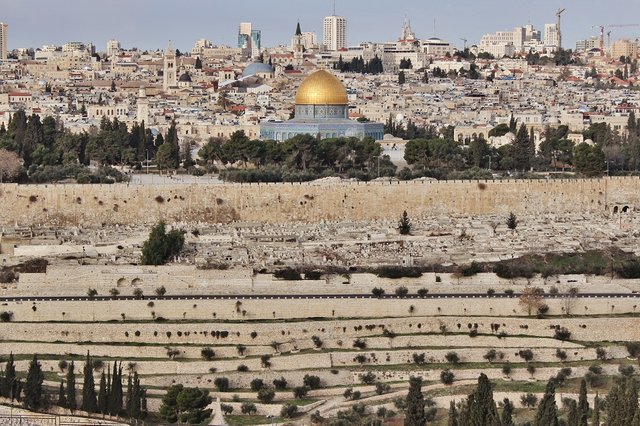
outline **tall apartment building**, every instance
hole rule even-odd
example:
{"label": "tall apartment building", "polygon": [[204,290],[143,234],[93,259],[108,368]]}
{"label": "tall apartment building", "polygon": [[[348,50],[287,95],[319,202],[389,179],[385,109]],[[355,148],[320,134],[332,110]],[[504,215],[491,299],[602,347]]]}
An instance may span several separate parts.
{"label": "tall apartment building", "polygon": [[329,51],[334,51],[346,48],[347,46],[347,22],[345,17],[332,15],[324,18],[323,33],[323,43]]}
{"label": "tall apartment building", "polygon": [[111,58],[118,55],[120,51],[121,48],[119,40],[112,39],[107,42],[107,47],[106,52],[108,57]]}
{"label": "tall apartment building", "polygon": [[599,38],[595,36],[592,37],[584,40],[578,40],[576,43],[576,51],[577,53],[581,53],[589,51],[593,49],[599,48]]}
{"label": "tall apartment building", "polygon": [[240,24],[238,34],[238,43],[237,47],[242,49],[246,49],[250,54],[254,58],[259,56],[261,48],[261,31],[252,28],[252,23],[245,22]]}
{"label": "tall apartment building", "polygon": [[559,37],[557,24],[553,23],[551,24],[545,24],[544,31],[544,42],[545,46],[549,47],[553,47],[557,48],[559,44]]}
{"label": "tall apartment building", "polygon": [[7,42],[8,24],[7,24],[0,22],[0,60],[6,60],[7,58]]}
{"label": "tall apartment building", "polygon": [[622,56],[629,57],[633,60],[634,59],[638,59],[638,40],[618,39],[611,47],[611,58],[617,59]]}

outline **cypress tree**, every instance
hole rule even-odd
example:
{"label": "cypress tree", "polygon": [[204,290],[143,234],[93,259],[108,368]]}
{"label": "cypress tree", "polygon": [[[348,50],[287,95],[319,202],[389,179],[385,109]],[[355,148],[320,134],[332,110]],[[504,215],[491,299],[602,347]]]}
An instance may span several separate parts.
{"label": "cypress tree", "polygon": [[3,397],[11,398],[12,400],[15,396],[15,388],[16,374],[14,361],[14,357],[11,352],[5,368],[5,375],[3,379],[2,384],[1,393]]}
{"label": "cypress tree", "polygon": [[473,398],[469,397],[468,401],[469,421],[471,426],[489,426],[493,425],[500,426],[500,420],[494,399],[490,381],[483,372],[478,379],[478,384],[476,389],[473,393]]}
{"label": "cypress tree", "polygon": [[594,405],[591,424],[593,426],[600,426],[600,399],[598,394],[597,393],[594,399]]}
{"label": "cypress tree", "polygon": [[101,375],[98,397],[98,408],[99,412],[103,415],[107,413],[108,405],[108,400],[106,380],[104,370]]}
{"label": "cypress tree", "polygon": [[586,380],[582,378],[581,382],[578,402],[577,407],[579,419],[578,420],[578,426],[587,426],[587,422],[589,414],[589,404],[587,398],[587,391]]}
{"label": "cypress tree", "polygon": [[148,413],[146,391],[144,388],[140,388],[140,393],[141,397],[140,404],[141,413],[140,414],[140,418],[146,418]]}
{"label": "cypress tree", "polygon": [[66,396],[67,406],[72,412],[77,409],[76,390],[75,377],[75,373],[74,369],[75,369],[74,363],[75,362],[71,361],[67,368],[67,372],[66,376],[67,380],[67,389]]}
{"label": "cypress tree", "polygon": [[568,411],[567,422],[568,426],[578,426],[580,419],[580,415],[576,401],[572,399],[569,399],[565,401],[568,406]]}
{"label": "cypress tree", "polygon": [[507,397],[503,401],[504,404],[503,409],[501,420],[502,426],[512,426],[514,425],[512,417],[513,415],[514,406]]}
{"label": "cypress tree", "polygon": [[58,400],[57,405],[60,407],[66,408],[67,406],[67,402],[64,385],[64,380],[61,380],[58,395]]}
{"label": "cypress tree", "polygon": [[122,373],[122,367],[118,368],[117,362],[114,362],[112,377],[112,381],[109,402],[109,414],[114,416],[119,414],[122,409],[122,400],[123,396],[121,375]]}
{"label": "cypress tree", "polygon": [[426,424],[425,411],[425,403],[421,388],[422,388],[422,377],[411,377],[410,378],[410,385],[408,394],[406,398],[406,404],[404,424],[406,426],[422,426]]}
{"label": "cypress tree", "polygon": [[448,426],[459,426],[458,419],[458,415],[456,407],[455,402],[453,399],[452,401],[450,401],[449,415],[448,422]]}
{"label": "cypress tree", "polygon": [[82,410],[92,413],[97,411],[97,398],[95,390],[95,385],[93,375],[93,362],[88,351],[85,363],[83,374],[84,374],[83,391]]}
{"label": "cypress tree", "polygon": [[127,392],[125,402],[125,409],[130,418],[131,416],[132,396],[133,390],[132,377],[130,373],[128,376],[127,388]]}
{"label": "cypress tree", "polygon": [[38,362],[37,355],[34,355],[33,360],[30,362],[25,385],[24,390],[25,395],[24,400],[24,405],[29,409],[34,411],[41,407],[43,400],[43,386],[44,376],[41,368],[41,364]]}
{"label": "cypress tree", "polygon": [[131,400],[130,417],[138,419],[142,417],[141,400],[141,396],[142,398],[141,392],[140,381],[137,372],[134,372],[133,379],[132,395]]}
{"label": "cypress tree", "polygon": [[555,384],[554,379],[550,379],[547,384],[544,396],[543,396],[539,405],[537,413],[532,426],[558,426],[557,406],[555,400]]}

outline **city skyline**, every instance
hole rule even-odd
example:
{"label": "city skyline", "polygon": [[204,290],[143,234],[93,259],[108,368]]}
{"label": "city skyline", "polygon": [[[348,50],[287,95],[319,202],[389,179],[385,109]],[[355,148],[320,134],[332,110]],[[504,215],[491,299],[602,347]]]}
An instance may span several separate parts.
{"label": "city skyline", "polygon": [[[39,47],[45,44],[63,44],[70,41],[94,42],[98,51],[105,50],[107,39],[118,39],[124,48],[163,49],[169,39],[181,51],[190,51],[196,39],[205,38],[216,44],[236,45],[239,22],[252,22],[254,27],[262,31],[263,46],[288,45],[298,20],[303,30],[315,32],[321,38],[324,17],[332,14],[333,1],[302,2],[291,0],[275,0],[268,2],[247,1],[247,6],[241,8],[227,4],[218,4],[204,0],[194,0],[185,5],[167,1],[138,0],[131,2],[124,0],[111,0],[88,12],[85,3],[78,0],[24,0],[18,3],[2,0],[0,21],[9,24],[7,48]],[[477,43],[484,33],[506,30],[529,23],[542,30],[545,23],[555,23],[555,10],[566,7],[562,22],[563,44],[565,48],[574,48],[577,40],[599,35],[598,25],[623,24],[639,24],[640,20],[629,16],[640,16],[640,4],[626,0],[613,2],[617,7],[604,8],[594,0],[580,0],[550,1],[544,7],[521,1],[514,10],[513,3],[502,0],[473,1],[461,0],[453,4],[438,3],[425,7],[424,2],[409,0],[402,3],[402,8],[390,9],[381,1],[353,0],[349,2],[336,2],[336,14],[348,18],[347,45],[356,45],[363,41],[383,42],[397,39],[405,16],[410,19],[413,30],[419,38],[440,37],[462,47],[461,37],[468,39],[468,44]],[[612,41],[621,37],[635,38],[640,34],[640,26],[615,28],[611,35]],[[370,24],[377,21],[384,22],[384,26]]]}

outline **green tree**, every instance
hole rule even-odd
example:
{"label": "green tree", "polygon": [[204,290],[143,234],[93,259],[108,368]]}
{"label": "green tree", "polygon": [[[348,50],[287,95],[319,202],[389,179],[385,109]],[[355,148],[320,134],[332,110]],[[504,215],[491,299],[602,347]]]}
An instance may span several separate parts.
{"label": "green tree", "polygon": [[516,216],[513,212],[510,212],[509,216],[506,223],[508,228],[512,230],[515,230],[518,224],[518,220]]}
{"label": "green tree", "polygon": [[534,143],[529,134],[525,125],[523,123],[516,134],[516,138],[513,144],[514,148],[513,152],[514,166],[517,170],[525,171],[529,169],[535,153],[535,148]]}
{"label": "green tree", "polygon": [[93,375],[93,361],[88,351],[86,358],[83,371],[83,395],[81,407],[83,411],[91,412],[89,413],[97,412],[97,400]]}
{"label": "green tree", "polygon": [[[110,415],[114,416],[119,415],[123,408],[123,400],[122,377],[122,371],[121,362],[118,367],[118,362],[114,362],[111,377],[112,382],[110,388],[108,410]],[[95,396],[95,389],[92,394]]]}
{"label": "green tree", "polygon": [[600,413],[601,407],[599,395],[596,392],[596,395],[594,399],[594,405],[592,415],[591,425],[594,426],[599,426],[600,424]]}
{"label": "green tree", "polygon": [[503,409],[501,419],[502,426],[514,426],[513,419],[514,404],[506,397],[503,401]]}
{"label": "green tree", "polygon": [[548,381],[545,392],[540,402],[533,424],[533,426],[558,426],[558,422],[557,407],[555,399],[555,383],[553,379]]}
{"label": "green tree", "polygon": [[184,243],[184,231],[175,229],[167,233],[165,223],[161,221],[152,228],[148,240],[143,244],[142,253],[142,264],[147,265],[163,265],[173,257],[179,254],[183,247]]}
{"label": "green tree", "polygon": [[406,426],[422,426],[426,424],[425,407],[425,401],[422,392],[422,377],[410,377],[409,385],[410,385],[408,394],[406,398],[406,404],[404,424]]}
{"label": "green tree", "polygon": [[41,368],[41,365],[38,360],[36,355],[34,355],[32,360],[29,365],[26,381],[24,388],[24,405],[30,410],[35,411],[42,407],[43,401],[43,387],[44,375]]}
{"label": "green tree", "polygon": [[582,379],[580,385],[579,397],[577,405],[578,426],[587,426],[587,422],[589,415],[589,405],[587,397],[587,387],[585,379]]}
{"label": "green tree", "polygon": [[404,71],[400,71],[398,75],[398,84],[401,86],[405,84],[406,82],[406,78],[405,73]]}
{"label": "green tree", "polygon": [[454,400],[451,400],[450,403],[448,418],[448,426],[459,426],[458,417],[458,413],[456,408],[456,404]]}
{"label": "green tree", "polygon": [[99,391],[97,399],[98,406],[98,410],[102,415],[107,414],[108,410],[108,400],[107,387],[106,376],[103,370],[101,377],[99,387]]}
{"label": "green tree", "polygon": [[198,424],[204,422],[212,413],[212,409],[204,409],[213,401],[207,390],[203,390],[196,388],[186,388],[180,384],[174,385],[170,388],[162,399],[162,403],[159,412],[159,416],[164,420],[170,423],[174,423],[178,421],[193,424]]}
{"label": "green tree", "polygon": [[76,393],[76,385],[75,370],[74,361],[71,361],[67,368],[66,378],[67,382],[66,399],[68,406],[67,406],[72,412],[76,410],[77,406]]}
{"label": "green tree", "polygon": [[61,380],[58,394],[58,398],[57,405],[64,408],[67,407],[67,402],[64,385],[64,380]]}
{"label": "green tree", "polygon": [[10,353],[9,358],[6,364],[4,377],[2,379],[1,395],[4,397],[13,399],[15,397],[16,381],[16,373],[13,353]]}
{"label": "green tree", "polygon": [[500,426],[500,419],[493,396],[492,386],[486,375],[482,373],[479,377],[477,386],[473,393],[468,396],[466,403],[464,416],[466,423],[471,426]]}
{"label": "green tree", "polygon": [[411,231],[412,225],[409,218],[408,219],[408,214],[406,210],[403,213],[398,226],[399,233],[402,235],[409,235]]}

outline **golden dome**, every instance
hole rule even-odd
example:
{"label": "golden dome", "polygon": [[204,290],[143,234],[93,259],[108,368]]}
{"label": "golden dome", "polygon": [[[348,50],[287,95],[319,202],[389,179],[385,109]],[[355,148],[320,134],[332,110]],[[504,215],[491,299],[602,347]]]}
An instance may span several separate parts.
{"label": "golden dome", "polygon": [[301,84],[296,95],[295,101],[296,105],[347,105],[348,101],[346,89],[339,79],[329,72],[323,70],[319,70],[307,77]]}

